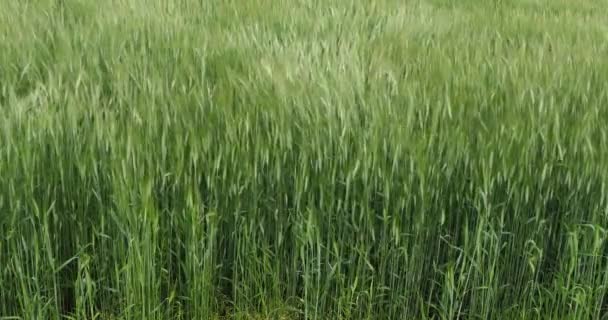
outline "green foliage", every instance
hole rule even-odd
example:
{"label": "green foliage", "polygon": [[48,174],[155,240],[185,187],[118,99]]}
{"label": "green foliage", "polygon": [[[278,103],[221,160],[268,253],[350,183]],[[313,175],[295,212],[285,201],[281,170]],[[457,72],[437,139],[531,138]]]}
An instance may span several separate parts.
{"label": "green foliage", "polygon": [[44,0],[0,2],[0,319],[604,319],[608,313],[608,191],[608,54],[605,4],[600,1],[455,1],[437,0],[317,1],[243,1]]}

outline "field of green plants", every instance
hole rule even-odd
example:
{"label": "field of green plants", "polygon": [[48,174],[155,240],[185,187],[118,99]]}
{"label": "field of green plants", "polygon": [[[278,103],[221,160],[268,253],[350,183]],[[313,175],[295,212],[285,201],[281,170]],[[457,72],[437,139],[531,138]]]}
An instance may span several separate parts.
{"label": "field of green plants", "polygon": [[608,319],[608,2],[598,0],[191,0],[157,1],[139,0],[0,0],[0,320],[101,319]]}

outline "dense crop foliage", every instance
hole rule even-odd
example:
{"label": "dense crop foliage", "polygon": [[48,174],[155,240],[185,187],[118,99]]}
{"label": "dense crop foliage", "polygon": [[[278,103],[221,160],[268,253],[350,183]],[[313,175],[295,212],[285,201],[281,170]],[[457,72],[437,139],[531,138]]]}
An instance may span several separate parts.
{"label": "dense crop foliage", "polygon": [[496,1],[403,0],[179,1],[112,0],[103,1],[63,0],[18,1],[0,0],[0,319],[303,319],[454,319],[603,318],[608,314],[608,26],[605,1],[528,0]]}

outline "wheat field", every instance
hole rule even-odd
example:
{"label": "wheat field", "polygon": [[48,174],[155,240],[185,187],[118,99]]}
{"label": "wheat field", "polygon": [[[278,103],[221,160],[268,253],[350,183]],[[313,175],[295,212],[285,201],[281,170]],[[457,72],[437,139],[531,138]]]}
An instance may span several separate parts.
{"label": "wheat field", "polygon": [[52,0],[24,1],[0,0],[0,319],[284,319],[608,319],[608,2],[597,0],[254,0]]}

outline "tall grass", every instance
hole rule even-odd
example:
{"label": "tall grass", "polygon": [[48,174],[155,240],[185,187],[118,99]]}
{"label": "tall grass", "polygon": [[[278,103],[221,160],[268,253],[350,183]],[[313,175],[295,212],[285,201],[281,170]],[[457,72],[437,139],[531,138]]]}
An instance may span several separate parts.
{"label": "tall grass", "polygon": [[0,319],[456,319],[606,319],[608,274],[608,179],[608,41],[603,1],[396,1],[316,1],[218,1],[69,0],[1,1],[0,9]]}

